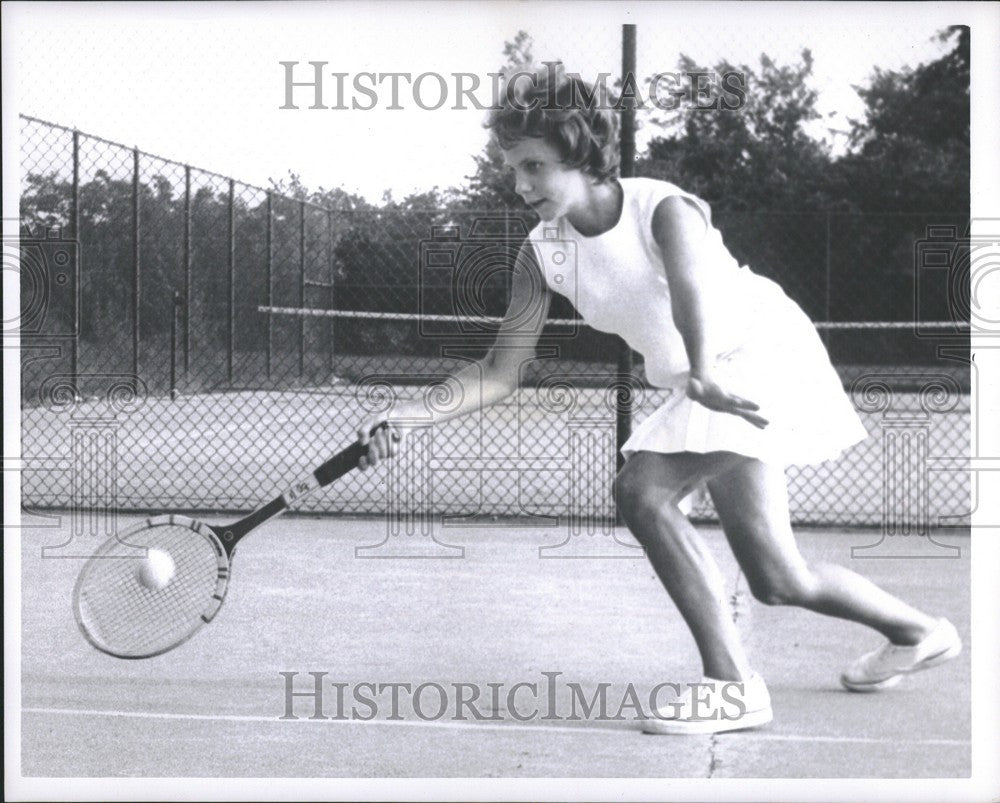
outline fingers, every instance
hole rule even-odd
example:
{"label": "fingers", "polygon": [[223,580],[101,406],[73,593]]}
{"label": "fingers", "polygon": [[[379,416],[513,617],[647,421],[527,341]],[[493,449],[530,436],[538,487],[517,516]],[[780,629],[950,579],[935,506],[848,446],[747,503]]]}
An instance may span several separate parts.
{"label": "fingers", "polygon": [[759,405],[751,401],[735,395],[729,394],[728,399],[735,409],[742,410],[757,411],[760,409]]}
{"label": "fingers", "polygon": [[769,421],[766,418],[751,412],[740,411],[739,415],[752,424],[760,429],[764,429],[769,425]]}
{"label": "fingers", "polygon": [[[740,416],[756,427],[763,429],[769,425],[769,420],[763,416],[758,414],[760,407],[757,403],[736,395],[727,393],[721,390],[717,394],[707,393],[695,399],[697,401],[710,409],[721,412]],[[702,391],[704,386],[699,383],[697,389]]]}
{"label": "fingers", "polygon": [[743,398],[734,396],[730,396],[727,400],[728,404],[724,410],[726,412],[737,415],[758,428],[763,429],[767,427],[769,423],[768,419],[757,413],[760,409],[759,405]]}
{"label": "fingers", "polygon": [[388,422],[387,421],[366,421],[358,430],[358,443],[362,446],[367,448],[359,459],[359,468],[364,471],[371,467],[377,466],[381,460],[394,456],[403,439],[403,435],[400,429]]}

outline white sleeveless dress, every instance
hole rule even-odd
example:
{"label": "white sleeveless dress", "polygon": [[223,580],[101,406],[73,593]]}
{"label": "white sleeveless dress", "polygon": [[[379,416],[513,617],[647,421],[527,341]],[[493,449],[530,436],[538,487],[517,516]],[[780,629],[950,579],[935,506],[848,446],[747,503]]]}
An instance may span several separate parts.
{"label": "white sleeveless dress", "polygon": [[[540,223],[530,234],[548,288],[570,300],[589,327],[619,335],[644,358],[647,379],[651,385],[671,391],[665,403],[654,411],[639,410],[635,418],[643,418],[622,449],[626,458],[641,450],[661,453],[730,451],[784,466],[813,464],[837,457],[842,451],[868,436],[847,396],[811,321],[777,284],[739,265],[724,245],[706,203],[668,182],[639,178],[619,181],[625,193],[621,217],[614,229],[594,237],[583,236],[564,218]],[[661,252],[652,235],[652,216],[659,202],[671,195],[689,199],[705,218],[709,230],[702,244],[699,267],[705,300],[707,352],[715,356],[714,377],[724,389],[757,403],[770,423],[763,431],[736,415],[716,412],[686,398],[689,365],[683,340],[672,318],[670,294]]]}

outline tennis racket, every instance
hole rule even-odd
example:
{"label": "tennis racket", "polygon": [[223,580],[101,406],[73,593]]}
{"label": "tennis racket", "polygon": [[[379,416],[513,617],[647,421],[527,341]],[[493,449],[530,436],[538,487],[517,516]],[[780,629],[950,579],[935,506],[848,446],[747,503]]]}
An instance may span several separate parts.
{"label": "tennis racket", "polygon": [[[224,601],[229,583],[235,546],[249,533],[289,508],[293,503],[326,486],[356,468],[366,448],[355,442],[265,505],[231,525],[214,526],[180,515],[162,515],[149,518],[135,528],[105,541],[83,567],[74,589],[73,602],[77,623],[87,641],[98,650],[118,658],[136,659],[153,657],[183,644],[217,615]],[[167,554],[173,567],[169,580],[161,587],[142,581],[142,567],[152,549]],[[372,430],[372,435],[387,424],[383,423]]]}

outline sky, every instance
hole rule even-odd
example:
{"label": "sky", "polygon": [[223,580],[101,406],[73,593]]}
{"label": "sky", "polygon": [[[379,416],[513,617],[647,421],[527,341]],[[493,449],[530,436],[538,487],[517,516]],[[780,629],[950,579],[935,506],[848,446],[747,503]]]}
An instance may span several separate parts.
{"label": "sky", "polygon": [[[559,59],[583,76],[620,72],[622,23],[638,25],[639,75],[674,69],[682,52],[707,65],[722,59],[755,65],[763,51],[780,63],[795,62],[806,47],[815,58],[813,82],[824,118],[811,128],[814,136],[830,138],[829,129],[844,130],[864,109],[852,86],[864,83],[874,68],[897,69],[934,59],[947,50],[933,36],[956,16],[931,4],[877,6],[828,4],[554,3],[345,3],[325,4],[7,4],[7,32],[4,60],[13,77],[17,111],[262,186],[296,172],[310,189],[339,187],[376,201],[389,188],[398,198],[415,191],[460,185],[474,169],[472,158],[486,143],[482,110],[454,110],[454,72],[474,73],[486,84],[503,63],[502,46],[522,29],[532,34],[536,59]],[[418,107],[409,84],[400,78],[400,109],[391,109],[389,83],[380,84],[375,109],[310,109],[312,89],[294,89],[296,109],[285,109],[285,62],[295,62],[293,81],[312,79],[311,61],[324,61],[324,101],[336,106],[336,73],[345,73],[345,103],[370,101],[350,88],[358,73],[438,73],[448,82],[448,102],[436,111]],[[432,75],[421,82],[419,100],[433,106],[440,90]],[[486,87],[476,97],[490,101]]]}

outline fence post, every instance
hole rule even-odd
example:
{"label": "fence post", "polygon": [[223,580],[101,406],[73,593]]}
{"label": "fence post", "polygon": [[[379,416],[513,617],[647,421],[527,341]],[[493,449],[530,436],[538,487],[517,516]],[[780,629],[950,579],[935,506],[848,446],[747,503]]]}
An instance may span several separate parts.
{"label": "fence post", "polygon": [[[266,303],[269,308],[273,305],[272,277],[273,259],[272,232],[272,216],[273,210],[272,191],[268,190],[266,194],[266,213],[267,217],[266,226]],[[268,313],[266,317],[267,323],[266,364],[266,372],[268,380],[271,380],[272,362],[272,334],[273,314]]]}
{"label": "fence post", "polygon": [[192,302],[192,266],[191,243],[191,167],[185,164],[184,224],[183,236],[184,302],[183,349],[184,353],[184,373],[186,377],[189,371],[190,343],[190,313]]}
{"label": "fence post", "polygon": [[[516,262],[517,256],[515,253],[514,258],[515,262],[511,265],[511,269],[504,272],[505,293],[504,304],[505,309],[509,306],[512,286],[512,277],[513,271],[516,267]],[[505,242],[509,242],[510,232],[511,233],[509,207],[504,206],[504,222],[503,237]]]}
{"label": "fence post", "polygon": [[72,172],[71,223],[72,230],[71,235],[74,244],[72,271],[73,290],[71,330],[71,380],[76,394],[81,396],[78,384],[79,368],[80,320],[82,285],[80,247],[79,192],[79,132],[74,129],[72,144]]}
{"label": "fence post", "polygon": [[[826,213],[826,241],[825,264],[825,301],[824,312],[825,320],[829,322],[833,319],[831,318],[832,272],[832,212],[828,209]],[[820,333],[825,346],[829,349],[832,338],[832,330],[828,330]]]}
{"label": "fence post", "polygon": [[[334,242],[333,209],[327,209],[327,216],[329,293],[329,309],[333,310],[335,306],[335,275]],[[331,315],[327,320],[328,372],[332,374],[334,367],[334,349],[333,345],[334,327],[334,319]]]}
{"label": "fence post", "polygon": [[170,396],[171,400],[175,400],[178,395],[176,379],[177,326],[177,319],[180,312],[181,302],[181,294],[176,291],[173,294],[173,301],[171,313],[170,344]]}
{"label": "fence post", "polygon": [[234,313],[235,297],[235,232],[234,209],[234,180],[229,178],[228,209],[228,234],[227,249],[228,283],[227,326],[227,371],[228,383],[231,387],[233,382],[234,368],[235,317]]}
{"label": "fence post", "polygon": [[[299,306],[301,310],[305,307],[305,202],[300,200],[299,205]],[[304,375],[305,331],[305,316],[300,314],[298,323],[299,329],[298,372],[300,380]]]}
{"label": "fence post", "polygon": [[140,215],[139,192],[139,148],[133,148],[132,210],[132,242],[133,284],[132,305],[133,323],[132,340],[133,338],[132,372],[134,377],[139,378],[140,320]]}
{"label": "fence post", "polygon": [[[620,146],[621,160],[620,174],[624,178],[634,177],[636,148],[635,137],[635,108],[633,103],[623,104],[621,116],[621,142]],[[625,462],[620,451],[631,432],[631,414],[628,401],[622,399],[623,394],[617,394],[616,405],[616,465],[619,471]],[[637,47],[636,24],[624,24],[622,28],[622,77],[623,85],[636,72],[636,51]],[[628,344],[622,341],[618,348],[617,375],[617,383],[628,383],[631,377],[633,368],[632,351]],[[619,524],[623,523],[620,509],[615,513]]]}

